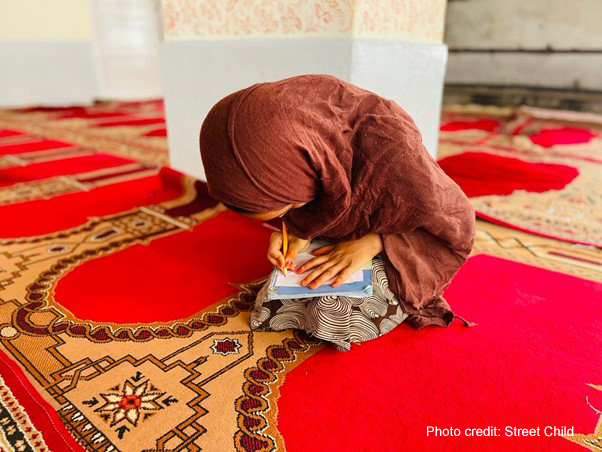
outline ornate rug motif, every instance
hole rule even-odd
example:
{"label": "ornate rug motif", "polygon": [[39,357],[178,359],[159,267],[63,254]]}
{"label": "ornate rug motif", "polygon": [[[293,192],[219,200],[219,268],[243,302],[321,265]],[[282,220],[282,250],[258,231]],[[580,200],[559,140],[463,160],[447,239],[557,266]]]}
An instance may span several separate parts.
{"label": "ornate rug motif", "polygon": [[30,450],[38,452],[49,451],[47,447],[42,434],[33,426],[29,417],[25,411],[4,381],[0,375],[0,450],[10,450],[23,451]]}
{"label": "ornate rug motif", "polygon": [[159,168],[137,163],[67,176],[59,176],[41,180],[11,185],[0,189],[0,206],[40,199],[49,199],[56,196],[82,191],[87,191],[102,186],[145,177],[159,173]]}
{"label": "ornate rug motif", "polygon": [[[602,246],[602,187],[599,182],[602,172],[602,119],[595,115],[536,109],[525,107],[515,111],[471,108],[451,108],[444,113],[442,121],[439,152],[441,166],[462,186],[462,180],[471,179],[490,189],[490,194],[475,196],[470,199],[481,218],[533,233],[581,244]],[[489,155],[499,156],[520,163],[562,165],[576,170],[579,174],[563,188],[555,189],[551,178],[549,188],[531,189],[521,189],[522,183],[539,177],[538,170],[534,165],[532,174],[513,175],[511,171],[507,173],[497,172],[494,177],[482,175]],[[504,192],[505,188],[513,184],[516,188],[509,194]],[[478,167],[473,161],[476,156],[482,156]]]}
{"label": "ornate rug motif", "polygon": [[495,256],[564,274],[574,276],[579,278],[602,283],[602,251],[595,248],[582,246],[554,240],[507,228],[481,220],[477,220],[476,236],[472,256],[483,254]]}
{"label": "ornate rug motif", "polygon": [[[9,135],[2,137],[6,143],[24,143],[42,137],[69,142],[82,148],[112,154],[157,166],[168,164],[166,133],[162,100],[146,102],[98,102],[90,107],[52,108],[36,108],[16,110],[0,110],[0,129],[4,129],[25,132],[28,136]],[[0,156],[0,168],[7,165],[22,164],[21,158],[17,156]],[[54,158],[48,155],[47,159]]]}
{"label": "ornate rug motif", "polygon": [[[204,185],[164,167],[166,142],[160,102],[121,104],[104,102],[88,108],[0,111],[0,172],[34,168],[38,165],[60,166],[73,158],[112,154],[130,159],[111,167],[97,166],[66,174],[52,173],[24,182],[0,185],[0,209],[40,200],[59,200],[75,194],[90,196],[103,187],[158,176],[180,193],[172,199],[89,218],[76,226],[29,237],[0,237],[0,347],[13,371],[23,372],[31,389],[13,385],[8,393],[0,380],[0,410],[32,396],[45,411],[55,414],[83,449],[104,451],[127,450],[210,450],[271,451],[301,448],[302,442],[286,443],[279,426],[278,400],[284,379],[295,368],[325,348],[324,344],[298,331],[256,332],[249,329],[249,316],[263,279],[237,280],[228,297],[200,301],[201,307],[183,318],[145,323],[103,322],[78,317],[57,299],[57,286],[80,269],[143,246],[151,250],[163,239],[186,236],[212,222],[229,229],[224,208],[208,198]],[[474,255],[494,256],[590,281],[602,282],[602,251],[534,235],[478,220]],[[516,150],[496,149],[496,155],[519,157],[525,161],[559,163],[579,168],[579,176],[564,189],[576,184],[583,194],[593,187],[590,150],[571,151],[570,164],[565,150],[550,144],[558,140],[558,133],[540,133],[536,121],[527,122],[515,117],[504,127],[529,133],[548,154],[526,157],[533,149]],[[21,428],[15,424],[27,418],[22,409],[5,421],[0,412],[0,446],[17,450],[53,450],[54,440],[33,415]],[[449,156],[466,152],[465,140],[475,145],[504,138],[490,136],[503,123],[493,113],[476,127],[463,114],[443,126],[453,129],[443,134],[442,148]],[[602,416],[595,431],[577,430],[570,441],[597,451],[602,440]],[[572,220],[570,227],[587,238],[595,232],[589,216]],[[85,281],[81,288],[81,302],[85,304],[96,285],[105,281]],[[571,131],[574,140],[593,142],[586,133]],[[485,200],[504,214],[502,202]],[[554,225],[554,232],[569,226],[564,223]],[[542,207],[536,215],[553,215]],[[525,193],[525,202],[532,202],[533,193]],[[579,386],[598,382],[578,381]],[[165,303],[179,303],[176,297]]]}
{"label": "ornate rug motif", "polygon": [[[283,374],[321,348],[319,343],[295,331],[280,333],[256,333],[250,331],[248,317],[261,282],[239,286],[239,293],[186,319],[149,325],[99,324],[77,319],[54,299],[54,289],[64,274],[92,259],[107,256],[139,243],[146,244],[158,238],[188,230],[224,211],[197,191],[204,186],[188,178],[182,178],[183,192],[178,199],[91,221],[75,229],[24,239],[4,239],[0,241],[0,339],[5,350],[19,362],[40,387],[42,395],[59,414],[67,429],[86,448],[96,450],[200,450],[204,444],[224,444],[233,441],[240,450],[272,450],[282,442],[275,428],[274,405]],[[211,412],[228,422],[231,429],[206,429],[203,417]],[[224,411],[221,405],[226,399],[231,401],[231,409]],[[163,432],[155,438],[148,432]],[[220,397],[209,397],[217,391]]]}

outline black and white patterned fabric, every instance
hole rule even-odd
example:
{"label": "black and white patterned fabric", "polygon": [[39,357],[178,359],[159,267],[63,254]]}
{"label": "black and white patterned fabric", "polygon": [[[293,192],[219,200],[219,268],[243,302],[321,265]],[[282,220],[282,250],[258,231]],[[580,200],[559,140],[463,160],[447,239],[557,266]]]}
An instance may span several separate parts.
{"label": "black and white patterned fabric", "polygon": [[360,298],[337,296],[327,296],[289,300],[267,300],[267,282],[258,294],[255,304],[255,309],[251,316],[250,325],[252,329],[279,331],[287,329],[302,329],[317,338],[327,341],[340,351],[349,351],[352,343],[365,342],[379,337],[389,332],[406,319],[408,315],[402,309],[398,301],[389,288],[382,258],[377,257],[373,259],[373,292],[371,296]]}

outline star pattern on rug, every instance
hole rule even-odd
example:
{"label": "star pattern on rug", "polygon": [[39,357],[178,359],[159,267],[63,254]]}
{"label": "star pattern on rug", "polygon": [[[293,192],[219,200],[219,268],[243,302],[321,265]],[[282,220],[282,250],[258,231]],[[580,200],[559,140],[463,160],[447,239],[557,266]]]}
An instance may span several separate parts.
{"label": "star pattern on rug", "polygon": [[223,339],[215,339],[213,343],[210,347],[214,354],[219,354],[225,356],[231,354],[239,354],[239,349],[243,346],[235,339],[231,339],[227,337]]}
{"label": "star pattern on rug", "polygon": [[110,392],[100,394],[106,403],[94,411],[112,415],[110,426],[113,426],[125,420],[136,428],[141,417],[145,419],[157,411],[164,408],[156,401],[166,393],[160,391],[148,380],[136,386],[127,379],[120,390],[118,385],[109,389]]}

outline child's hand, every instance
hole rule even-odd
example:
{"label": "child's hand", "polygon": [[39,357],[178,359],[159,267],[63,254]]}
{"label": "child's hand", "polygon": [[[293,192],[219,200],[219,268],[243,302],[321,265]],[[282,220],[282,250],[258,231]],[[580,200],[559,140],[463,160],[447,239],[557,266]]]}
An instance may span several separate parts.
{"label": "child's hand", "polygon": [[304,264],[297,269],[296,273],[300,274],[311,269],[315,269],[301,281],[301,286],[309,286],[310,289],[315,289],[335,277],[331,287],[337,287],[345,281],[351,274],[360,269],[375,256],[382,251],[382,241],[379,234],[373,233],[365,236],[360,239],[322,247],[312,251],[312,253],[315,257]]}
{"label": "child's hand", "polygon": [[298,238],[289,233],[288,235],[289,241],[287,256],[283,256],[282,251],[283,242],[282,233],[280,231],[272,233],[270,240],[267,256],[268,260],[276,267],[285,267],[294,271],[294,262],[299,252],[301,252],[307,249],[310,243],[310,241]]}

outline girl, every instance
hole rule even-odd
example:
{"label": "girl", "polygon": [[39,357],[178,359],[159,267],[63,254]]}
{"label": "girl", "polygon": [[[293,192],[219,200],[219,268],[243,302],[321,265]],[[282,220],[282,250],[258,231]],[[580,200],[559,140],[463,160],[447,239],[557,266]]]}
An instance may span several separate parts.
{"label": "girl", "polygon": [[282,216],[291,234],[290,251],[283,257],[281,233],[273,233],[269,245],[268,258],[272,264],[292,269],[295,256],[317,236],[333,244],[313,251],[314,258],[293,270],[306,275],[301,283],[313,289],[334,278],[332,285],[337,286],[373,258],[373,296],[362,299],[342,297],[320,297],[297,300],[267,301],[264,288],[258,295],[251,321],[251,328],[272,329],[300,328],[347,351],[351,343],[373,339],[388,332],[404,319],[417,329],[429,325],[448,326],[455,316],[441,295],[470,253],[474,238],[474,210],[463,192],[440,168],[423,147],[419,131],[407,113],[395,103],[331,76],[305,75],[270,83],[259,83],[225,97],[212,108],[201,127],[200,147],[210,195],[236,212],[263,221]]}

